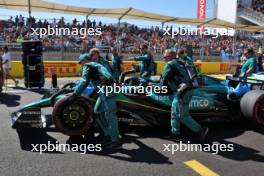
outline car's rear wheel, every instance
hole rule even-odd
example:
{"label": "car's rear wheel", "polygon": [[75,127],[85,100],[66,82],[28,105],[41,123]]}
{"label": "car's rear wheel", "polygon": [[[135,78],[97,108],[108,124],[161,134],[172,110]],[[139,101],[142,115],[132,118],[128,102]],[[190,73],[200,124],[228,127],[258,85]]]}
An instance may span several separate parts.
{"label": "car's rear wheel", "polygon": [[240,106],[242,113],[245,117],[252,118],[259,124],[264,125],[264,91],[262,90],[252,90],[244,95],[241,100],[240,102]]}
{"label": "car's rear wheel", "polygon": [[64,96],[64,97],[57,101],[54,107],[53,112],[53,121],[57,129],[63,133],[69,136],[79,136],[84,134],[88,132],[91,127],[93,122],[92,113],[92,106],[90,102],[84,97],[80,96],[73,99],[73,100],[69,101],[69,96]]}

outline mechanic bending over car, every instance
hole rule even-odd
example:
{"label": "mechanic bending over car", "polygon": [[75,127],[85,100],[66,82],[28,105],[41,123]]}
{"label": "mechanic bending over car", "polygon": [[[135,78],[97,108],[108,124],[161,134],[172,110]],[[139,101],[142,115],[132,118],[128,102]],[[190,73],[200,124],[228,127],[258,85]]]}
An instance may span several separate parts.
{"label": "mechanic bending over car", "polygon": [[[174,93],[174,97],[171,108],[171,138],[178,140],[180,139],[180,124],[182,123],[184,124],[195,133],[199,133],[200,141],[204,139],[208,132],[208,128],[202,127],[192,118],[189,112],[189,104],[191,100],[193,93],[193,86],[192,79],[190,75],[190,71],[187,69],[192,65],[190,65],[192,61],[186,59],[184,50],[179,50],[178,55],[179,53],[179,58],[176,57],[176,53],[171,50],[166,50],[164,54],[164,60],[168,61],[165,66],[162,75],[160,84],[164,86],[168,86],[168,89]],[[191,69],[192,70],[195,68]]]}
{"label": "mechanic bending over car", "polygon": [[[112,92],[106,96],[103,92],[99,92],[99,95],[95,104],[94,111],[100,113],[99,117],[96,119],[99,125],[104,132],[105,140],[104,144],[106,148],[117,148],[121,147],[121,143],[119,141],[119,136],[118,123],[116,113],[117,108],[116,103],[116,93]],[[82,78],[77,85],[74,91],[73,97],[78,96],[76,95],[81,95],[88,85],[90,84],[96,89],[98,89],[97,85],[101,87],[106,86],[112,86],[115,82],[112,76],[106,68],[102,65],[94,61],[98,58],[92,56],[91,54],[81,54],[79,60],[79,64],[81,64],[83,68],[82,74]]]}
{"label": "mechanic bending over car", "polygon": [[244,51],[244,55],[246,59],[242,65],[240,73],[240,77],[244,77],[249,74],[254,73],[258,72],[257,71],[257,62],[256,58],[254,54],[254,50],[250,48]]}
{"label": "mechanic bending over car", "polygon": [[136,61],[140,61],[139,67],[140,73],[140,77],[141,77],[140,81],[140,85],[146,85],[149,80],[150,80],[151,76],[155,71],[155,63],[153,57],[149,51],[148,50],[148,46],[145,44],[144,44],[140,46],[140,49],[141,55],[137,57],[128,58]]}

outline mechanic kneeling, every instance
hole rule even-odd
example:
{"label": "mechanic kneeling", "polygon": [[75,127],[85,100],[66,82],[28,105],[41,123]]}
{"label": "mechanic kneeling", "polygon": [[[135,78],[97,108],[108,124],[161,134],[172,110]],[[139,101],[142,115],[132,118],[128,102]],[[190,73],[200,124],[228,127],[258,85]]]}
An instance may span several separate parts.
{"label": "mechanic kneeling", "polygon": [[[202,128],[191,116],[189,112],[189,104],[191,100],[193,93],[195,89],[191,89],[193,85],[192,84],[192,79],[190,78],[189,71],[185,68],[189,65],[188,62],[178,58],[176,58],[176,53],[171,50],[166,50],[164,54],[164,60],[168,61],[163,72],[161,79],[161,85],[167,86],[174,94],[174,98],[172,103],[171,112],[171,128],[172,138],[179,140],[180,138],[180,123],[184,124],[194,132],[196,133],[200,133],[200,139],[203,140],[208,132],[208,128]],[[182,49],[179,53],[185,53]]]}
{"label": "mechanic kneeling", "polygon": [[[96,119],[99,125],[103,131],[106,139],[110,138],[110,142],[106,141],[105,145],[109,148],[118,148],[122,146],[119,142],[119,136],[118,123],[116,113],[116,94],[113,92],[109,92],[108,96],[103,92],[99,91],[99,95],[95,104],[94,111],[98,111],[96,110],[99,109],[100,117]],[[83,54],[80,57],[79,65],[80,64],[83,66],[82,77],[75,89],[73,96],[81,95],[82,93],[89,84],[90,83],[96,90],[98,93],[98,86],[102,87],[107,86],[112,86],[115,82],[113,78],[109,72],[105,67],[98,63],[93,61],[92,55],[88,54]]]}

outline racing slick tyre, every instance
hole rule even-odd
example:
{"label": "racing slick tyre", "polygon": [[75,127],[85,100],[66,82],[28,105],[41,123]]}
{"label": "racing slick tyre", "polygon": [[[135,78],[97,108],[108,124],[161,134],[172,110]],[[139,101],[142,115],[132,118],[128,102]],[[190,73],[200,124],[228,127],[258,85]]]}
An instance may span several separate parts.
{"label": "racing slick tyre", "polygon": [[264,125],[264,91],[262,90],[253,90],[251,91],[250,91],[243,96],[240,102],[240,106],[241,110],[242,113],[245,117],[254,119],[258,124]]}
{"label": "racing slick tyre", "polygon": [[63,133],[69,136],[79,136],[83,135],[88,132],[93,124],[93,111],[92,106],[89,100],[86,98],[82,96],[74,97],[73,99],[70,95],[66,95],[63,97],[55,103],[54,108],[52,114],[54,123],[56,128]]}

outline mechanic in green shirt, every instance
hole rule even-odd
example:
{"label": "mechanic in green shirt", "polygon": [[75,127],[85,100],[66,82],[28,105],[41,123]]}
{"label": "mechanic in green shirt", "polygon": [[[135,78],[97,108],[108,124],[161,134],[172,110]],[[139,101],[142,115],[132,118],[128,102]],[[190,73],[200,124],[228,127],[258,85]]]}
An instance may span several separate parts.
{"label": "mechanic in green shirt", "polygon": [[191,78],[190,73],[186,68],[187,62],[179,61],[179,58],[176,58],[176,53],[171,50],[165,50],[164,56],[168,62],[166,63],[161,79],[161,85],[168,86],[169,90],[173,92],[174,97],[171,108],[171,128],[172,138],[176,139],[180,139],[180,124],[183,123],[194,132],[200,133],[200,139],[204,139],[208,131],[208,128],[202,128],[191,116],[189,112],[189,104],[193,95],[194,91]]}
{"label": "mechanic in green shirt", "polygon": [[179,60],[180,61],[187,62],[190,67],[194,67],[193,68],[196,74],[200,74],[201,72],[195,65],[193,62],[192,58],[190,58],[189,55],[188,57],[185,49],[180,49],[179,51],[178,49],[177,56]]}
{"label": "mechanic in green shirt", "polygon": [[122,60],[120,55],[119,57],[119,55],[116,48],[111,48],[112,57],[111,61],[112,59],[112,67],[113,73],[113,77],[117,83],[118,81],[119,83],[119,77],[122,71],[122,63],[123,65]]}
{"label": "mechanic in green shirt", "polygon": [[148,51],[148,46],[145,44],[144,44],[140,46],[140,49],[141,55],[137,57],[131,58],[134,59],[136,61],[140,61],[139,68],[140,68],[139,72],[140,71],[141,80],[140,81],[141,85],[145,85],[150,79],[152,74],[154,73],[155,69],[155,64],[153,58],[153,57]]}
{"label": "mechanic in green shirt", "polygon": [[246,58],[246,59],[241,68],[240,75],[240,77],[243,77],[249,74],[254,73],[256,72],[257,62],[256,57],[254,55],[254,50],[252,49],[246,49],[244,53],[244,54]]}
{"label": "mechanic in green shirt", "polygon": [[[104,133],[105,137],[110,139],[110,143],[106,143],[109,148],[118,148],[122,146],[119,142],[119,136],[118,123],[116,113],[117,108],[116,103],[116,95],[113,91],[106,94],[106,87],[112,87],[112,91],[115,82],[112,76],[106,68],[100,64],[91,60],[94,58],[89,54],[84,54],[80,56],[79,63],[83,66],[82,77],[76,87],[73,96],[81,95],[88,85],[90,84],[96,89],[94,90],[98,93],[98,97],[94,109],[95,112],[99,112],[96,110],[99,109],[100,117],[96,119]],[[104,91],[105,92],[101,91],[101,88],[105,88]]]}

